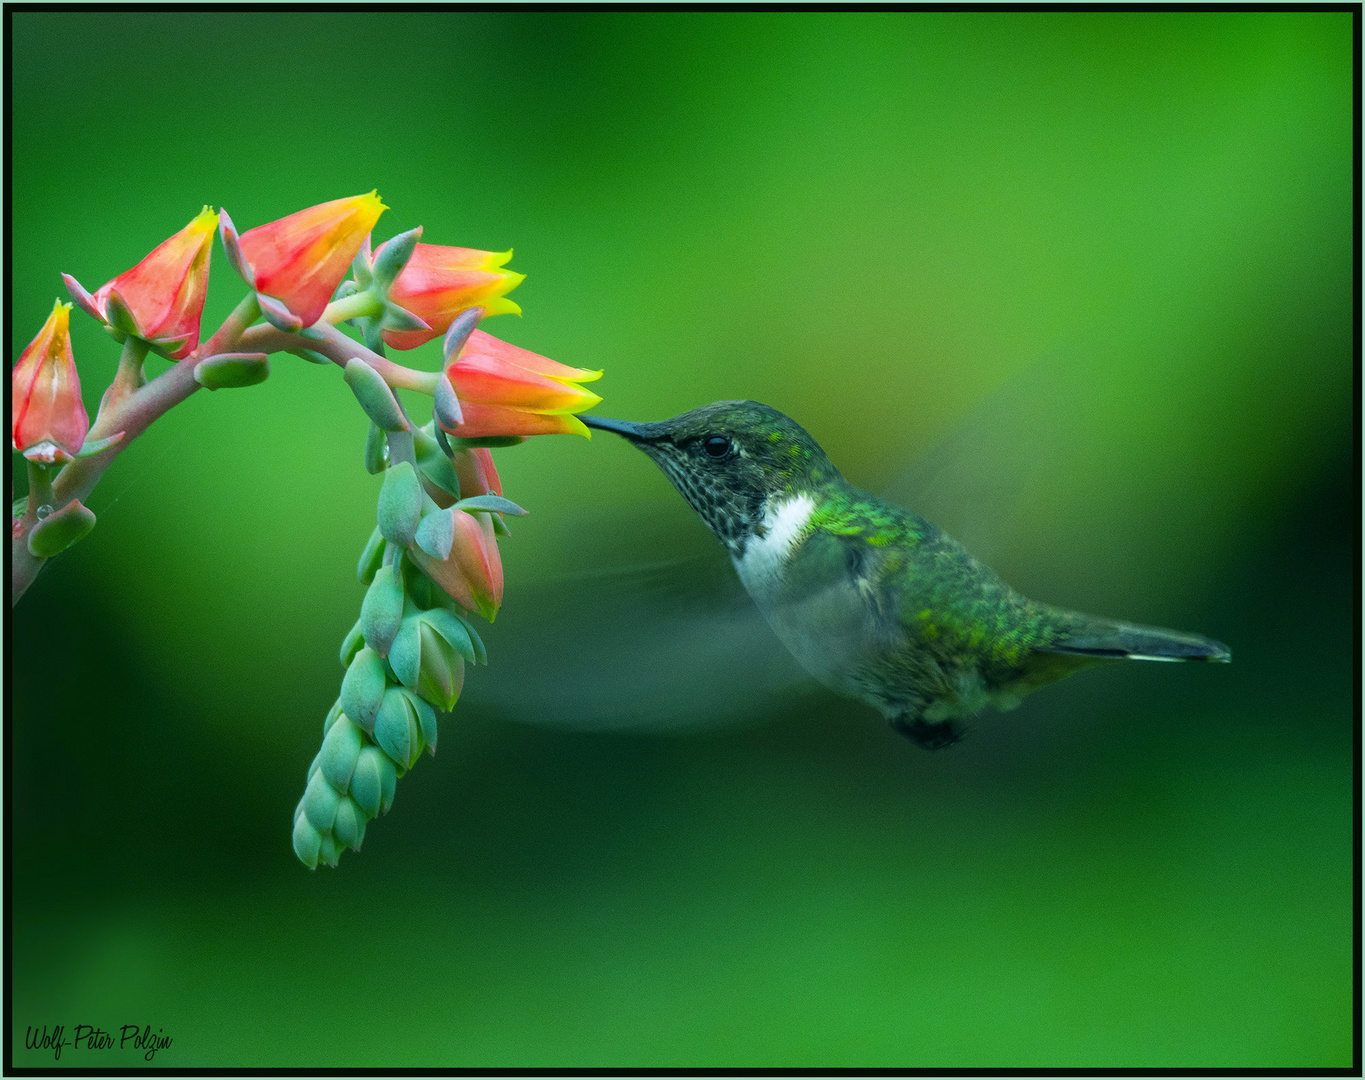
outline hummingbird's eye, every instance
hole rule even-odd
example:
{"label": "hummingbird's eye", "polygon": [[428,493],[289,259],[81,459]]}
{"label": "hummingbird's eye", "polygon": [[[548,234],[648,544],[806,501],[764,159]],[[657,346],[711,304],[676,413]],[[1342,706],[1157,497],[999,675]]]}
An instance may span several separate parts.
{"label": "hummingbird's eye", "polygon": [[719,435],[712,435],[705,439],[703,445],[707,454],[715,458],[721,458],[728,454],[731,448],[731,442],[729,438]]}

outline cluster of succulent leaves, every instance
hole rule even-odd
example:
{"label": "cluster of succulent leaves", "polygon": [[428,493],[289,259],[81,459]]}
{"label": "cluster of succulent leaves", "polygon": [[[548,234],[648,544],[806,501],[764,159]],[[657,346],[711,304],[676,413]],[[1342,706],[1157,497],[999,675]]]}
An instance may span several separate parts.
{"label": "cluster of succulent leaves", "polygon": [[525,513],[515,504],[491,493],[462,498],[453,459],[457,451],[434,423],[404,431],[402,414],[391,411],[368,375],[348,367],[349,380],[366,411],[391,427],[387,433],[373,423],[366,450],[367,469],[385,474],[378,502],[378,523],[359,561],[358,575],[367,588],[358,619],[342,644],[340,658],[345,671],[339,697],[325,718],[323,745],[309,768],[307,786],[294,814],[293,844],[297,856],[312,869],[320,862],[334,866],[345,848],[360,849],[368,822],[391,807],[397,779],[413,766],[423,751],[436,752],[439,712],[450,712],[462,691],[465,663],[487,663],[485,648],[463,608],[416,563],[419,557],[439,564],[452,555],[454,515],[488,515],[498,532],[507,531],[500,515]]}
{"label": "cluster of succulent leaves", "polygon": [[368,821],[391,808],[397,778],[413,766],[423,750],[435,753],[438,731],[436,711],[450,712],[462,688],[465,663],[487,662],[483,643],[457,604],[414,565],[402,548],[388,542],[377,527],[361,558],[358,575],[368,587],[359,618],[341,646],[341,661],[346,670],[339,697],[325,718],[323,745],[310,766],[306,790],[295,812],[293,839],[296,854],[307,866],[335,865],[344,848],[360,849]]}

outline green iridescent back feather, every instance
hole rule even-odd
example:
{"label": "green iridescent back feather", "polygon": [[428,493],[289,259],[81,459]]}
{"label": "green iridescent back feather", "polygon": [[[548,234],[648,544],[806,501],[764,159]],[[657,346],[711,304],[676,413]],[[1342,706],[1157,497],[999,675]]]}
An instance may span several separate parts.
{"label": "green iridescent back feather", "polygon": [[892,608],[886,612],[917,644],[948,661],[978,663],[989,681],[1006,681],[1027,666],[1033,651],[1055,645],[1087,626],[1089,617],[1040,604],[1018,594],[942,530],[911,513],[841,482],[821,500],[811,520],[812,529],[847,539],[862,548],[863,573],[868,587]]}

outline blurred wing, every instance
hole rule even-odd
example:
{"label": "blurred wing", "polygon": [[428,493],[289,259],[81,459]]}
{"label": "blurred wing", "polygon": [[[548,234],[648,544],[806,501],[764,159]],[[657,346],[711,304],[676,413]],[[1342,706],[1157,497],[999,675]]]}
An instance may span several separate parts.
{"label": "blurred wing", "polygon": [[[815,685],[775,637],[736,580],[719,549],[712,559],[682,559],[564,577],[518,605],[519,619],[507,608],[487,636],[497,671],[467,682],[465,699],[522,722],[595,730],[696,731],[760,720],[782,704],[783,698],[809,690]],[[699,564],[721,561],[732,586],[715,583],[714,565],[699,573]]]}
{"label": "blurred wing", "polygon": [[939,526],[989,566],[1001,560],[1016,542],[1029,487],[1046,478],[1049,454],[1055,449],[1057,433],[1069,427],[1068,418],[1077,407],[1074,352],[1058,349],[1033,360],[988,394],[929,451],[921,455],[890,482],[882,493],[888,499]]}

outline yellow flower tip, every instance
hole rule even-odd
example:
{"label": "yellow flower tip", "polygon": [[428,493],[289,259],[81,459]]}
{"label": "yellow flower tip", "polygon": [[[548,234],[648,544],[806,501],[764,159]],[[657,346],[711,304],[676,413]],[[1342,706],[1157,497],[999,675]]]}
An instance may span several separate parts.
{"label": "yellow flower tip", "polygon": [[390,209],[382,202],[382,198],[378,196],[377,189],[373,189],[370,193],[357,197],[357,205],[363,205],[368,209],[373,211],[375,221],[385,210]]}
{"label": "yellow flower tip", "polygon": [[581,435],[590,440],[592,436],[590,430],[578,417],[570,415],[565,418],[569,424],[570,430],[564,433]]}
{"label": "yellow flower tip", "polygon": [[218,227],[218,213],[210,206],[206,206],[182,229],[182,233],[198,233],[206,238],[211,238]]}
{"label": "yellow flower tip", "polygon": [[54,342],[61,342],[68,336],[71,303],[64,303],[58,298],[54,303],[54,307],[47,320],[44,330],[51,330]]}
{"label": "yellow flower tip", "polygon": [[548,374],[544,376],[572,389],[582,390],[578,384],[595,381],[601,378],[603,374],[603,370],[592,371],[584,369],[572,369],[575,373],[571,375],[560,375]]}
{"label": "yellow flower tip", "polygon": [[367,201],[358,207],[358,215],[363,224],[358,231],[364,233],[370,232],[384,211],[388,209],[376,196],[365,196]]}
{"label": "yellow flower tip", "polygon": [[522,316],[522,310],[517,303],[504,297],[495,297],[481,303],[485,309],[484,318],[502,314],[512,314]]}
{"label": "yellow flower tip", "polygon": [[[483,264],[480,269],[487,271],[492,271],[497,270],[504,266],[513,256],[513,249],[509,249],[504,252],[488,252]],[[522,279],[525,275],[517,275]]]}

